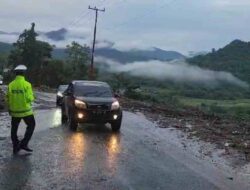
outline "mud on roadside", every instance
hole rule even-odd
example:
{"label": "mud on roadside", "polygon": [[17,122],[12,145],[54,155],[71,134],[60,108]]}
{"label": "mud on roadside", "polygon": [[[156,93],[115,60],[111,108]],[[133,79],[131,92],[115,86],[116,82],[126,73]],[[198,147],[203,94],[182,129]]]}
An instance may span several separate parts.
{"label": "mud on roadside", "polygon": [[189,138],[193,138],[197,139],[214,144],[219,149],[224,149],[224,155],[238,159],[235,164],[240,165],[245,164],[250,162],[250,121],[236,121],[232,119],[219,118],[218,116],[208,115],[201,111],[195,108],[188,108],[181,110],[176,110],[160,105],[154,105],[147,103],[129,99],[125,98],[121,98],[121,103],[124,109],[134,112],[141,112],[145,114],[147,118],[153,121],[157,121],[157,126],[161,128],[175,128],[184,132],[188,135]]}
{"label": "mud on roadside", "polygon": [[5,95],[3,91],[2,90],[1,88],[0,90],[0,112],[6,112],[7,110],[6,106],[5,105]]}

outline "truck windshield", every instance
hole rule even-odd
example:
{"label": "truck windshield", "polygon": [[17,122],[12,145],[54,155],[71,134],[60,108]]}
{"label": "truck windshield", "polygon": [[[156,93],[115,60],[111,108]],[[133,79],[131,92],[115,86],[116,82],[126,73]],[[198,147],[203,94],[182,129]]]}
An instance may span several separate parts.
{"label": "truck windshield", "polygon": [[91,97],[112,97],[112,92],[110,88],[108,87],[95,85],[87,86],[83,85],[81,86],[75,86],[75,94],[76,96]]}

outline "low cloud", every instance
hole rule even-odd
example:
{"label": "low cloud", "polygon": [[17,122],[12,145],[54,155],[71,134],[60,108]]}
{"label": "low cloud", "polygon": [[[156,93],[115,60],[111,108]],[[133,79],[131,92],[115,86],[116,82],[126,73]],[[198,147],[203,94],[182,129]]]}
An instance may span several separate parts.
{"label": "low cloud", "polygon": [[19,35],[17,34],[12,34],[7,33],[3,34],[0,34],[0,42],[11,43],[12,43],[16,41],[17,41]]}
{"label": "low cloud", "polygon": [[113,42],[106,40],[98,40],[96,43],[96,48],[112,48],[114,46],[114,42]]}
{"label": "low cloud", "polygon": [[129,74],[133,76],[150,78],[160,80],[171,80],[181,82],[190,82],[206,84],[210,84],[214,85],[222,83],[228,83],[245,88],[249,87],[247,83],[237,78],[230,73],[221,71],[221,72],[204,69],[200,68],[201,67],[191,65],[183,61],[177,61],[165,62],[157,61],[139,62],[135,62],[127,64],[122,64],[118,62],[108,59],[101,57],[97,57],[97,61],[106,65],[107,70],[114,73],[125,73]]}
{"label": "low cloud", "polygon": [[124,41],[117,41],[117,42],[113,44],[113,48],[117,49],[118,50],[123,51],[140,50],[153,50],[153,47],[149,47],[147,43],[146,45],[143,41],[139,40],[128,40]]}

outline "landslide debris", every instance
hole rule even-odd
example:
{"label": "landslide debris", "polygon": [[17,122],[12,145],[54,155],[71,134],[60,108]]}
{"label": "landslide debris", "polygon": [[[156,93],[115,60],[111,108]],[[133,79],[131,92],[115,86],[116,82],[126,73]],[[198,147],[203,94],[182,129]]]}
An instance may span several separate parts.
{"label": "landslide debris", "polygon": [[157,105],[138,101],[125,98],[121,98],[121,103],[124,109],[135,112],[142,112],[150,119],[157,122],[158,127],[163,128],[176,128],[180,130],[184,131],[188,133],[189,138],[195,137],[204,141],[215,144],[219,149],[225,149],[225,154],[231,154],[240,153],[246,161],[250,161],[250,121],[239,121],[229,118],[221,118],[217,116],[213,115],[209,115],[201,111],[197,108],[190,108],[176,109],[169,107],[165,105]]}
{"label": "landslide debris", "polygon": [[0,112],[6,111],[5,100],[5,96],[4,92],[0,89]]}

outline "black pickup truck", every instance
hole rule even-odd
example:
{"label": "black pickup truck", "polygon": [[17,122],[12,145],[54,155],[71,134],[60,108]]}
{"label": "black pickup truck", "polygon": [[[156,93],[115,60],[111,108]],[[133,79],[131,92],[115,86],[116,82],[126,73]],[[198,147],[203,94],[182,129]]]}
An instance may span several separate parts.
{"label": "black pickup truck", "polygon": [[121,126],[122,118],[122,110],[120,105],[118,101],[115,96],[114,96],[110,86],[107,83],[98,81],[72,81],[68,86],[68,87],[64,93],[61,109],[62,109],[62,122],[64,123],[68,122],[69,125],[72,130],[76,130],[79,123],[104,123],[102,124],[110,123],[113,131],[119,131]]}

